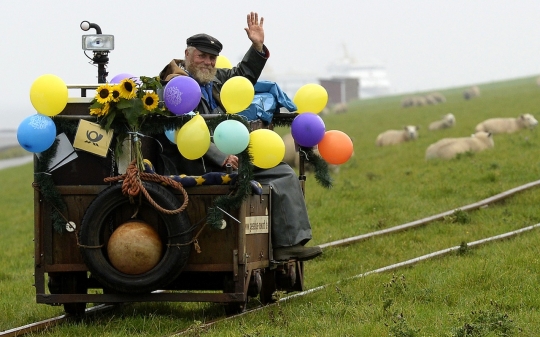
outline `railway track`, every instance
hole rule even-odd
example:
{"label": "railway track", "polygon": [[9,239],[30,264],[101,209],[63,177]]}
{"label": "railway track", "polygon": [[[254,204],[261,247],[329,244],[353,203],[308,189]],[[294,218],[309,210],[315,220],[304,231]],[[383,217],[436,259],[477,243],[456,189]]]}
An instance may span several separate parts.
{"label": "railway track", "polygon": [[[323,244],[319,245],[322,249],[347,245],[375,237],[394,233],[425,225],[431,222],[442,219],[452,214],[458,210],[465,211],[469,211],[484,207],[491,203],[496,202],[528,189],[540,185],[540,180],[539,180],[520,186],[498,194],[475,203],[400,225],[381,230],[368,233]],[[213,320],[197,326],[197,329],[205,329],[219,322],[236,318],[270,306],[319,291],[333,285],[338,284],[347,280],[365,277],[374,274],[393,270],[412,265],[433,258],[442,256],[458,250],[463,246],[455,246],[417,257],[360,274],[352,276],[342,280],[310,289],[281,298],[276,303],[249,309],[239,314]],[[21,336],[30,333],[40,332],[70,321],[76,317],[66,315],[56,317],[33,323],[0,332],[0,337],[8,337]],[[505,233],[468,243],[466,247],[471,248],[490,243],[496,241],[509,238],[540,227],[540,223]],[[106,305],[102,304],[86,309],[85,315],[92,315],[114,309],[117,305]],[[189,332],[194,328],[191,327],[177,332],[171,336],[179,336]]]}
{"label": "railway track", "polygon": [[[236,318],[258,310],[300,297],[322,290],[349,280],[365,277],[370,275],[394,270],[413,265],[417,263],[448,254],[464,248],[461,246],[455,246],[437,251],[404,261],[352,276],[333,283],[326,284],[284,297],[280,299],[275,303],[269,304],[265,306],[261,306],[251,309],[239,314],[211,321],[197,326],[197,329],[205,329],[217,323]],[[510,238],[525,232],[527,232],[540,227],[540,223],[523,228],[468,243],[467,244],[467,248],[472,248],[496,241]],[[194,328],[187,328],[170,336],[180,336],[191,331]]]}
{"label": "railway track", "polygon": [[[61,324],[62,324],[73,320],[77,318],[72,316],[66,315],[59,316],[44,320],[25,325],[15,328],[3,331],[0,334],[0,336],[10,337],[21,336],[30,333],[40,332]],[[108,305],[102,304],[86,309],[84,314],[89,316],[108,311],[113,309],[118,305]]]}

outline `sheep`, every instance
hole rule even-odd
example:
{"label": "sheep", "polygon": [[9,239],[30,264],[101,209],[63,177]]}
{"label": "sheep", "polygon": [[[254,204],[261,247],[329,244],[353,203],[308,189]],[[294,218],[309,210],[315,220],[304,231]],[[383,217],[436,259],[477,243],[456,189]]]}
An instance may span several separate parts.
{"label": "sheep", "polygon": [[438,92],[434,92],[422,96],[422,95],[407,96],[402,98],[401,103],[401,107],[405,108],[413,106],[436,105],[437,104],[446,102],[446,98],[442,94]]}
{"label": "sheep", "polygon": [[444,115],[442,119],[438,121],[433,122],[429,125],[428,129],[433,131],[434,130],[438,130],[448,128],[450,128],[454,126],[456,121],[455,120],[455,116],[451,113],[447,113],[449,114]]}
{"label": "sheep", "polygon": [[478,86],[472,86],[464,91],[463,94],[464,99],[468,100],[476,97],[480,97],[480,90]]}
{"label": "sheep", "polygon": [[483,131],[490,132],[494,134],[501,133],[513,133],[526,128],[533,129],[539,122],[530,114],[522,114],[516,118],[494,118],[488,119],[478,124],[475,129],[477,131]]}
{"label": "sheep", "polygon": [[[298,168],[300,160],[298,150],[295,143],[294,139],[290,132],[282,137],[285,145],[285,153],[283,161],[293,168]],[[340,168],[339,165],[328,164],[329,170],[334,173],[339,173]],[[312,165],[307,164],[304,168],[306,172],[312,171]],[[315,147],[312,151],[317,155],[319,155],[318,149]]]}
{"label": "sheep", "polygon": [[333,112],[326,106],[325,106],[322,111],[318,114],[321,118],[327,116],[331,114]]}
{"label": "sheep", "polygon": [[286,163],[291,167],[295,167],[295,157],[298,157],[298,151],[296,147],[296,145],[291,133],[289,133],[283,136],[282,136],[285,146],[285,153],[284,157],[282,161]]}
{"label": "sheep", "polygon": [[444,95],[439,92],[433,92],[435,93],[431,93],[431,96],[435,98],[435,99],[438,103],[442,103],[446,102],[446,99]]}
{"label": "sheep", "polygon": [[406,97],[404,97],[401,102],[401,106],[404,108],[411,106],[415,105],[414,104],[412,97],[408,96]]}
{"label": "sheep", "polygon": [[333,113],[338,114],[347,112],[348,108],[347,103],[338,103],[333,106],[332,111]]}
{"label": "sheep", "polygon": [[429,94],[424,96],[425,99],[427,104],[430,105],[434,105],[438,104],[438,102],[436,98],[431,94]]}
{"label": "sheep", "polygon": [[413,101],[415,106],[423,106],[427,105],[427,99],[423,96],[413,96]]}
{"label": "sheep", "polygon": [[405,126],[403,130],[388,130],[378,135],[376,139],[376,145],[379,146],[393,145],[408,141],[418,139],[418,133],[419,127],[417,126],[409,125]]}
{"label": "sheep", "polygon": [[451,159],[455,157],[460,153],[473,152],[479,152],[494,147],[494,143],[492,135],[490,132],[479,131],[469,137],[453,138],[444,138],[430,145],[426,150],[426,159],[440,158],[445,159]]}

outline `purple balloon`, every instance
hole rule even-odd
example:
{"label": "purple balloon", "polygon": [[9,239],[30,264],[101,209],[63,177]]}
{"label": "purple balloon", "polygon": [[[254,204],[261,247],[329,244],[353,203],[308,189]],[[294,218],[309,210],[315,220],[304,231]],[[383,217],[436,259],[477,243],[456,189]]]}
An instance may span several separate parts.
{"label": "purple balloon", "polygon": [[176,76],[167,83],[164,89],[163,96],[164,103],[168,110],[177,115],[182,115],[194,110],[198,105],[201,99],[201,89],[199,85],[195,80],[188,76]]}
{"label": "purple balloon", "polygon": [[131,74],[127,73],[122,73],[115,76],[111,79],[109,83],[112,84],[116,84],[120,83],[123,79],[129,78],[133,79],[136,83],[140,84],[140,79],[137,77]]}
{"label": "purple balloon", "polygon": [[297,115],[294,119],[291,125],[291,133],[295,141],[301,146],[308,147],[312,147],[318,144],[323,138],[325,134],[325,125],[321,117],[314,113],[308,112]]}

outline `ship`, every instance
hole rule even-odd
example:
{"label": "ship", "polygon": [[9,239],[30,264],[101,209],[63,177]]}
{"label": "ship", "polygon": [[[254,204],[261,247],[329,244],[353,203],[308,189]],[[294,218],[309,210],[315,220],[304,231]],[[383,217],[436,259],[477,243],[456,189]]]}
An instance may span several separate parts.
{"label": "ship", "polygon": [[343,45],[343,56],[339,59],[329,65],[327,69],[328,73],[331,78],[344,78],[359,79],[359,90],[358,94],[359,98],[369,98],[388,95],[391,93],[391,83],[388,77],[386,66],[381,62],[377,60],[373,60],[368,62],[359,62],[353,57],[349,53],[345,45]]}

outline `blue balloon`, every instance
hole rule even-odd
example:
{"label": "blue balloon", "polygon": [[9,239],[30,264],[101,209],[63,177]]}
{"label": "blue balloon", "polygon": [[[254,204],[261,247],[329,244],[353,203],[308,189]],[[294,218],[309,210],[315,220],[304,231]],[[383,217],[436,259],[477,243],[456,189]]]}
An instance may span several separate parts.
{"label": "blue balloon", "polygon": [[226,120],[222,122],[215,128],[213,136],[214,143],[219,150],[224,153],[230,155],[235,155],[245,150],[249,144],[250,138],[249,131],[245,125],[238,121],[234,120]]}
{"label": "blue balloon", "polygon": [[37,153],[43,152],[53,145],[56,135],[56,126],[51,118],[47,116],[38,114],[25,118],[20,124],[17,131],[17,139],[20,145],[26,150],[30,152]]}
{"label": "blue balloon", "polygon": [[305,112],[296,116],[291,124],[291,133],[295,141],[300,145],[306,147],[312,147],[318,144],[323,138],[325,134],[325,125],[321,117],[314,113],[309,112]]}
{"label": "blue balloon", "polygon": [[175,144],[176,144],[176,134],[177,130],[175,129],[166,129],[165,132],[164,132],[169,141]]}

